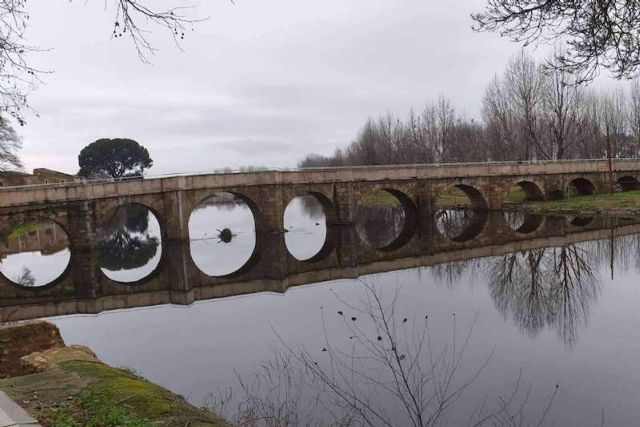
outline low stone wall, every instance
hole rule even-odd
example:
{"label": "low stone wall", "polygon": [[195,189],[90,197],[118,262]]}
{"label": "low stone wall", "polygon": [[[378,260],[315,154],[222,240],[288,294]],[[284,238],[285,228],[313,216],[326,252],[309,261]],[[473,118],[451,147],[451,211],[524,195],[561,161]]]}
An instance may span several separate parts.
{"label": "low stone wall", "polygon": [[56,347],[64,346],[64,342],[57,327],[53,324],[40,321],[30,321],[26,322],[12,323],[0,325],[0,378],[5,378],[11,376],[27,374],[33,372],[32,368],[22,362],[20,358],[36,352],[41,352]]}

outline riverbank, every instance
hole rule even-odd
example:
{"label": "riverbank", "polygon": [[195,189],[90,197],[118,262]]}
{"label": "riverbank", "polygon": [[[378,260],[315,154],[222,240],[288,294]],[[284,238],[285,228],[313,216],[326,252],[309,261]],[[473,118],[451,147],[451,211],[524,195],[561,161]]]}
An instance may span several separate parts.
{"label": "riverbank", "polygon": [[531,201],[519,203],[506,203],[503,207],[507,210],[515,210],[543,214],[551,214],[593,216],[630,217],[635,217],[640,215],[640,191],[629,191],[625,192],[618,192],[611,194],[605,194],[578,196],[569,197],[564,199],[543,201],[535,202]]}
{"label": "riverbank", "polygon": [[[12,349],[12,359],[16,359],[21,349],[20,343],[13,342],[13,338],[31,337],[22,351],[29,353],[20,357],[20,363],[14,363],[11,371],[4,373],[5,379],[0,379],[0,389],[23,408],[44,427],[53,426],[75,427],[88,426],[181,426],[227,426],[231,425],[211,412],[193,407],[181,397],[161,387],[146,380],[130,370],[115,368],[102,363],[90,349],[78,346],[66,346],[61,340],[55,326],[45,322],[26,322],[19,324],[0,326],[0,342]],[[34,345],[47,347],[31,353]]]}
{"label": "riverbank", "polygon": [[[503,210],[516,211],[523,211],[532,213],[547,214],[594,216],[631,217],[640,216],[640,194],[639,190],[592,195],[573,196],[558,200],[534,201],[527,201],[523,191],[513,190],[508,195],[503,206]],[[461,189],[453,189],[439,197],[436,205],[437,209],[458,208],[471,208],[471,202]],[[391,194],[380,190],[362,201],[367,205],[401,206],[398,200]]]}

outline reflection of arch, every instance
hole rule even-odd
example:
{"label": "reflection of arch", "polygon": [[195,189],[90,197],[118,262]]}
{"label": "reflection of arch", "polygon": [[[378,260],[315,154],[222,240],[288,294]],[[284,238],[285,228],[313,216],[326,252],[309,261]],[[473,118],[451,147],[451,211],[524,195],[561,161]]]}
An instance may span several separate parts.
{"label": "reflection of arch", "polygon": [[626,175],[621,177],[617,180],[617,184],[621,191],[631,191],[640,189],[640,183],[634,176]]}
{"label": "reflection of arch", "polygon": [[404,225],[402,230],[398,237],[394,241],[382,248],[377,248],[381,250],[389,251],[398,249],[406,244],[413,236],[418,224],[417,215],[417,207],[411,198],[401,191],[393,189],[382,189],[395,197],[402,205],[405,215]]}
{"label": "reflection of arch", "polygon": [[[523,234],[529,234],[534,232],[538,230],[544,220],[544,216],[539,214],[530,213],[526,212],[515,211],[513,212],[505,212],[504,218],[508,224],[516,233]],[[514,216],[521,216],[522,221],[514,225],[512,220]],[[511,214],[511,218],[507,217]]]}
{"label": "reflection of arch", "polygon": [[[391,188],[382,188],[372,192],[372,194],[378,191],[386,192],[395,198],[399,202],[404,218],[400,231],[391,241],[380,246],[375,246],[373,242],[369,242],[376,249],[382,251],[391,251],[396,250],[403,246],[410,241],[413,236],[418,224],[417,211],[417,207],[411,198],[403,192],[399,190]],[[379,211],[377,215],[385,216],[390,213],[388,209],[394,209],[394,207],[382,206],[378,207],[386,211],[383,215]],[[361,202],[357,210],[360,211],[366,206]],[[359,201],[366,200],[366,196]],[[375,216],[368,219],[375,219]]]}
{"label": "reflection of arch", "polygon": [[594,218],[592,217],[575,217],[570,220],[570,224],[577,227],[584,227],[588,225],[593,222]]}
{"label": "reflection of arch", "polygon": [[540,187],[536,183],[529,181],[524,180],[520,181],[516,184],[522,189],[525,194],[525,201],[544,201],[545,197],[544,193]]}
{"label": "reflection of arch", "polygon": [[[239,268],[231,273],[220,275],[214,277],[227,278],[232,278],[244,274],[256,265],[259,261],[267,245],[267,233],[266,222],[262,212],[256,203],[250,198],[243,194],[238,192],[221,189],[214,192],[201,199],[194,209],[189,215],[189,221],[194,211],[208,200],[216,197],[221,194],[230,194],[244,203],[249,209],[253,217],[255,232],[255,245],[251,254],[247,261]],[[207,274],[199,268],[196,263],[196,266],[203,274]]]}
{"label": "reflection of arch", "polygon": [[3,239],[7,239],[16,228],[30,224],[45,223],[45,222],[54,224],[64,233],[67,239],[69,254],[69,258],[65,267],[59,275],[49,282],[42,285],[32,286],[21,285],[15,282],[0,271],[0,277],[7,283],[13,287],[23,290],[33,292],[37,292],[52,288],[57,285],[68,276],[74,262],[74,258],[77,256],[77,252],[72,247],[72,240],[65,226],[60,222],[47,217],[37,215],[39,216],[28,216],[28,221],[20,224],[14,224],[7,230],[3,230],[0,234]]}
{"label": "reflection of arch", "polygon": [[[442,235],[449,238],[452,241],[460,243],[470,241],[479,235],[484,229],[488,220],[488,210],[472,210],[468,209],[448,210],[444,209],[437,212],[435,218],[435,222],[438,223],[442,220],[446,221],[448,220],[453,222],[458,221],[464,221],[464,223],[462,231],[452,236],[448,235],[445,230],[438,230]],[[458,218],[454,218],[454,216],[458,216]]]}
{"label": "reflection of arch", "polygon": [[[324,259],[331,254],[336,245],[337,237],[335,228],[329,225],[335,223],[336,214],[332,201],[322,193],[311,191],[306,191],[297,194],[287,203],[285,210],[294,199],[301,196],[312,196],[320,205],[323,211],[326,230],[324,243],[317,253],[309,258],[298,260],[304,262],[316,262]],[[288,253],[293,256],[288,247],[287,248]]]}
{"label": "reflection of arch", "polygon": [[[594,195],[596,192],[594,184],[590,181],[584,178],[576,178],[572,180],[569,184],[569,190],[574,189],[576,194],[581,195]],[[568,192],[571,193],[571,191]]]}
{"label": "reflection of arch", "polygon": [[158,211],[154,208],[144,203],[135,201],[127,201],[126,202],[113,206],[111,206],[107,209],[106,209],[102,217],[98,223],[98,227],[100,227],[106,222],[113,218],[114,215],[122,208],[124,208],[129,205],[132,206],[141,207],[147,210],[152,213],[158,222],[160,229],[160,233],[163,238],[165,229],[163,221],[163,218]]}
{"label": "reflection of arch", "polygon": [[[100,274],[113,282],[128,286],[138,286],[158,276],[162,270],[165,261],[166,251],[164,247],[164,233],[165,229],[160,215],[155,209],[143,203],[128,201],[111,208],[106,211],[98,225],[97,235],[98,241],[98,259]],[[106,244],[104,248],[111,262],[115,262],[122,270],[136,269],[135,264],[123,264],[124,258],[118,260],[117,256],[111,260],[112,255],[117,252],[109,251],[109,249],[117,249],[118,241],[127,240],[129,249],[134,248],[133,254],[126,255],[127,257],[137,253],[140,257],[142,263],[151,261],[156,255],[158,248],[160,252],[160,257],[157,264],[149,274],[132,281],[121,281],[109,276],[104,270],[118,271],[106,266],[102,257],[103,253],[101,244]],[[150,239],[146,242],[138,236],[147,233],[149,215],[153,215],[159,227],[159,242]],[[111,224],[118,212],[125,211],[130,207],[138,210],[142,209],[146,214],[146,218],[126,215],[123,224]],[[105,230],[114,232],[110,237],[111,241],[103,240]],[[117,240],[112,239],[113,235],[119,236]],[[132,258],[126,261],[133,262]],[[136,241],[136,245],[130,245]]]}

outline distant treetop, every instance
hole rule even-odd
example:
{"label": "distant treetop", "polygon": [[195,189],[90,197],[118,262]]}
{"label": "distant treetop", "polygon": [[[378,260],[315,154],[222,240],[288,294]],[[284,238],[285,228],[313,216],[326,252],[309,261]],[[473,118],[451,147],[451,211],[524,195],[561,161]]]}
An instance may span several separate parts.
{"label": "distant treetop", "polygon": [[146,168],[152,167],[153,163],[148,150],[137,142],[131,139],[125,139],[117,138],[115,139],[100,139],[83,148],[78,157],[80,169],[77,175],[88,178],[109,176],[107,177],[120,178],[126,176],[141,176]]}

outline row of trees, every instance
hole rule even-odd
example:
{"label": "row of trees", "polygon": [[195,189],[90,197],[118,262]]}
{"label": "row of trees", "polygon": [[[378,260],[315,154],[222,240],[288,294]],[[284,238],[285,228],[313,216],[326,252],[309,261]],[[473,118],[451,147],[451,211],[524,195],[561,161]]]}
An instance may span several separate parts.
{"label": "row of trees", "polygon": [[411,111],[406,119],[402,120],[389,114],[367,121],[353,142],[346,147],[337,149],[332,156],[309,155],[298,164],[302,167],[387,164],[521,160],[548,160],[578,158],[602,158],[607,156],[609,149],[614,157],[636,157],[640,152],[640,82],[636,80],[614,90],[598,91],[577,83],[575,75],[558,66],[555,62],[563,54],[559,50],[550,60],[540,62],[522,53],[513,58],[502,73],[495,76],[486,88],[482,101],[482,121],[467,119],[457,112],[448,99],[443,96],[420,112]]}

